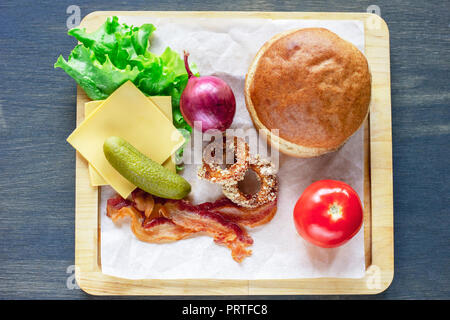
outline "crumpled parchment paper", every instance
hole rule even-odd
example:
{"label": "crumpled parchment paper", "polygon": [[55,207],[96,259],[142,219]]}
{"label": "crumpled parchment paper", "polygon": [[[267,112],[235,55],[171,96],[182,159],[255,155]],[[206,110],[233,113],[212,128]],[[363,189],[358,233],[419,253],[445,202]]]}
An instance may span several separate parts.
{"label": "crumpled parchment paper", "polygon": [[[215,244],[209,236],[201,236],[167,244],[152,244],[141,242],[134,237],[127,221],[116,226],[106,215],[106,200],[115,193],[110,187],[101,187],[101,258],[102,272],[109,275],[133,279],[215,278],[220,279],[267,279],[333,277],[360,278],[365,274],[363,226],[355,237],[343,246],[332,249],[323,249],[308,243],[297,234],[293,222],[292,214],[295,203],[303,191],[310,183],[322,179],[333,179],[345,181],[355,189],[363,202],[364,157],[363,152],[363,129],[360,129],[339,151],[312,159],[301,159],[280,155],[278,175],[280,186],[277,214],[269,224],[248,230],[254,241],[252,248],[253,254],[240,264],[233,260],[229,249]],[[361,21],[292,20],[191,18],[167,18],[122,16],[118,21],[139,26],[143,23],[153,23],[157,29],[152,40],[151,51],[161,54],[167,45],[181,53],[185,50],[190,52],[190,61],[195,63],[201,75],[215,75],[226,81],[232,88],[236,97],[237,109],[232,128],[239,128],[248,133],[255,130],[245,106],[243,91],[245,74],[258,49],[275,34],[292,29],[308,27],[325,27],[352,43],[364,52],[364,27]],[[196,176],[197,164],[187,164],[183,175],[192,185],[191,200],[197,203],[216,200],[222,194],[219,186],[200,180]],[[189,156],[190,150],[185,155]]]}

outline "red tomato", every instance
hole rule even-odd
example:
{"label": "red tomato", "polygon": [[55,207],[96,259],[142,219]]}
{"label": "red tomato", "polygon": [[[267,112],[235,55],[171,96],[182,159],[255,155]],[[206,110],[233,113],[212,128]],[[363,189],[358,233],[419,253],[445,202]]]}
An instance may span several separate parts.
{"label": "red tomato", "polygon": [[295,205],[293,216],[296,229],[301,236],[308,241],[320,247],[329,248],[340,246],[348,241],[358,232],[361,227],[363,219],[363,211],[361,202],[356,192],[347,184],[341,181],[329,180],[320,180],[307,187]]}

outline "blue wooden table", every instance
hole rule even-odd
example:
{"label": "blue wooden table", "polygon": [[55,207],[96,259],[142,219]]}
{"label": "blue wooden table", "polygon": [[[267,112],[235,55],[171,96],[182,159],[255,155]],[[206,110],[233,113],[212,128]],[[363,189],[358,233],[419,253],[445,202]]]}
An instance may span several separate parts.
{"label": "blue wooden table", "polygon": [[[67,8],[71,5],[79,6],[82,17],[96,10],[167,10],[314,11],[366,12],[367,8],[378,11],[390,28],[394,175],[395,265],[394,281],[387,291],[376,296],[358,297],[375,299],[450,298],[450,238],[448,233],[450,218],[450,147],[450,1],[322,1],[279,1],[271,0],[239,1],[210,0],[206,4],[198,0],[174,1],[154,1],[136,0],[129,3],[114,0],[104,1],[29,1],[0,1],[0,299],[95,299],[73,286],[74,242],[74,178],[75,152],[65,140],[75,126],[75,105],[76,87],[74,81],[61,71],[52,69],[57,56],[62,53],[66,58],[76,41],[67,35]],[[295,296],[276,299],[302,299],[311,297]],[[347,296],[333,297],[324,298],[356,298]]]}

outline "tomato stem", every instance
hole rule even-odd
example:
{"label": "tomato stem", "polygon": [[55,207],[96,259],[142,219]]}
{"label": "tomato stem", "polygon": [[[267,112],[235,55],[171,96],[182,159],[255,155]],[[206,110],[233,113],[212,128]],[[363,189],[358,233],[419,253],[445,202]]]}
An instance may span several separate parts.
{"label": "tomato stem", "polygon": [[328,213],[334,221],[341,219],[343,215],[342,208],[343,207],[336,203],[334,203],[329,206]]}

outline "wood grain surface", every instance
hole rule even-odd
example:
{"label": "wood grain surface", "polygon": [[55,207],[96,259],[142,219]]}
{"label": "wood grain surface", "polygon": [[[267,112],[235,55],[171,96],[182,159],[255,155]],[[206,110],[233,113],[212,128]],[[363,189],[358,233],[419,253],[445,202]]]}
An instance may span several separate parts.
{"label": "wood grain surface", "polygon": [[[185,1],[151,2],[138,0],[128,3],[113,0],[101,1],[54,2],[50,1],[4,1],[0,3],[0,200],[0,299],[44,298],[97,299],[73,287],[74,243],[74,180],[75,151],[64,141],[76,125],[76,85],[62,70],[52,70],[58,54],[67,55],[77,42],[66,34],[67,6],[75,4],[80,7],[82,17],[93,11],[104,10],[231,10],[268,11],[324,11],[365,12],[372,3],[368,1],[300,1],[207,1]],[[450,253],[448,233],[450,197],[449,180],[449,147],[450,125],[449,100],[450,48],[449,3],[444,1],[427,2],[419,1],[376,1],[390,31],[394,182],[395,274],[393,283],[386,291],[376,296],[355,297],[375,299],[449,298],[450,276]],[[354,296],[289,296],[288,299],[320,298],[331,299],[352,299]],[[268,296],[260,296],[255,299],[266,299]]]}

